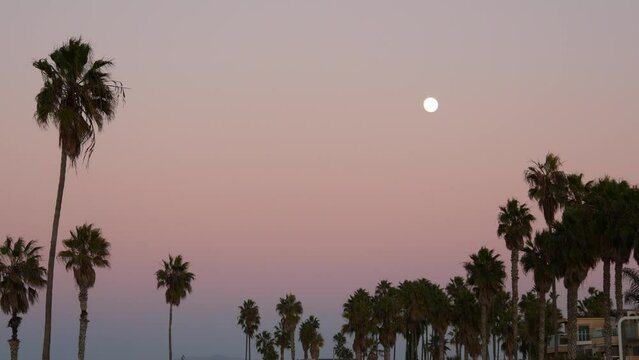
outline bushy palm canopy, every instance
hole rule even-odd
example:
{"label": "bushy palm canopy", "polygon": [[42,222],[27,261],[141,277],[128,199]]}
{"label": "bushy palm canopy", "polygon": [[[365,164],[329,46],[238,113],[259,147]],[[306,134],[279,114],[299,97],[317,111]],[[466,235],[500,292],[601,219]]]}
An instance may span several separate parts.
{"label": "bushy palm canopy", "polygon": [[256,339],[256,344],[257,350],[262,356],[263,360],[277,360],[277,353],[275,349],[275,342],[270,332],[266,331],[262,331],[261,333],[257,334]]}
{"label": "bushy palm canopy", "polygon": [[470,256],[471,260],[463,265],[467,273],[468,284],[472,286],[480,303],[485,305],[489,305],[498,293],[503,290],[505,275],[506,277],[504,263],[499,259],[499,255],[494,253],[494,250],[483,247],[477,253]]}
{"label": "bushy palm canopy", "polygon": [[5,313],[10,314],[22,314],[27,312],[30,306],[38,300],[38,289],[43,287],[46,283],[45,277],[46,273],[46,269],[40,266],[41,255],[40,254],[41,247],[37,246],[36,241],[31,241],[25,242],[21,237],[16,240],[8,236],[0,248],[0,306]]}
{"label": "bushy palm canopy", "polygon": [[545,294],[550,290],[554,277],[552,253],[555,251],[552,235],[548,230],[544,230],[535,234],[534,241],[528,240],[524,248],[521,262],[524,272],[528,273],[532,271],[536,290]]}
{"label": "bushy palm canopy", "polygon": [[563,278],[566,287],[573,285],[580,285],[586,278],[589,270],[595,267],[598,261],[598,253],[594,244],[592,234],[593,233],[590,212],[584,205],[572,205],[567,207],[562,215],[562,220],[553,225],[554,231],[552,236],[555,240],[555,245],[556,249],[553,263],[559,274]]}
{"label": "bushy palm canopy", "polygon": [[605,296],[603,292],[593,287],[588,287],[588,295],[583,300],[579,301],[578,306],[578,313],[579,317],[602,318],[604,317],[607,311],[606,308]]}
{"label": "bushy palm canopy", "polygon": [[342,328],[343,333],[354,334],[354,341],[353,348],[358,350],[358,352],[363,352],[367,349],[368,343],[368,334],[374,331],[373,318],[373,300],[367,290],[360,288],[355,291],[343,305],[343,311],[342,316],[346,321]]}
{"label": "bushy palm canopy", "polygon": [[238,325],[240,325],[245,334],[250,337],[253,337],[255,333],[259,328],[260,323],[261,319],[259,312],[259,306],[251,299],[243,301],[243,305],[239,306],[240,312],[238,319]]}
{"label": "bushy palm canopy", "polygon": [[110,243],[102,236],[101,229],[93,227],[93,224],[85,224],[76,228],[75,231],[70,232],[70,238],[63,240],[63,244],[64,250],[59,252],[58,257],[64,263],[67,270],[72,270],[78,287],[87,289],[94,286],[96,278],[95,268],[104,268],[110,266]]}
{"label": "bushy palm canopy", "polygon": [[279,302],[276,306],[276,310],[282,319],[282,329],[288,333],[291,333],[296,327],[300,320],[303,313],[303,308],[301,302],[297,300],[294,294],[287,294],[284,298],[280,298]]}
{"label": "bushy palm canopy", "polygon": [[506,242],[506,246],[511,251],[515,249],[520,250],[523,248],[525,239],[530,239],[532,231],[532,223],[535,219],[526,204],[520,204],[518,200],[513,198],[508,200],[506,206],[500,206],[500,211],[498,217],[498,227],[497,232],[498,236],[503,237]]}
{"label": "bushy palm canopy", "polygon": [[310,317],[301,323],[299,330],[299,339],[302,344],[303,349],[306,355],[309,350],[310,350],[311,346],[316,339],[319,334],[318,330],[320,325],[319,320],[316,316],[312,315]]}
{"label": "bushy palm canopy", "polygon": [[395,345],[397,334],[401,331],[402,325],[402,308],[400,303],[397,289],[388,281],[383,280],[377,285],[373,302],[373,310],[375,322],[378,326],[377,332],[379,335],[379,342],[383,347],[388,348]]}
{"label": "bushy palm canopy", "polygon": [[639,270],[631,268],[623,268],[623,276],[630,287],[625,291],[624,296],[624,301],[635,306],[635,308],[639,308]]}
{"label": "bushy palm canopy", "polygon": [[290,336],[284,331],[283,330],[281,325],[277,324],[275,327],[273,335],[275,343],[276,346],[282,349],[286,349],[290,347],[291,342],[290,341]]}
{"label": "bushy palm canopy", "polygon": [[157,271],[155,274],[157,282],[157,288],[165,288],[165,298],[167,303],[174,306],[179,306],[182,299],[192,292],[192,287],[191,283],[195,279],[195,275],[189,271],[189,262],[184,262],[181,255],[176,256],[175,258],[170,255],[169,254],[168,261],[163,260],[163,268]]}
{"label": "bushy palm canopy", "polygon": [[112,80],[108,70],[113,64],[112,60],[102,59],[94,60],[91,46],[80,38],[71,38],[68,42],[51,53],[48,59],[44,58],[34,62],[33,66],[41,72],[44,84],[36,97],[36,107],[35,118],[38,124],[43,127],[53,125],[59,130],[59,145],[74,164],[85,149],[89,158],[95,144],[95,133],[103,128],[104,123],[113,119],[120,95],[124,96],[124,88],[120,82]]}
{"label": "bushy palm canopy", "polygon": [[543,214],[546,222],[549,225],[553,223],[555,214],[564,204],[566,196],[566,175],[561,169],[561,159],[556,155],[548,152],[544,163],[536,162],[525,171],[524,175],[525,179],[529,186],[528,194],[530,199],[535,200]]}

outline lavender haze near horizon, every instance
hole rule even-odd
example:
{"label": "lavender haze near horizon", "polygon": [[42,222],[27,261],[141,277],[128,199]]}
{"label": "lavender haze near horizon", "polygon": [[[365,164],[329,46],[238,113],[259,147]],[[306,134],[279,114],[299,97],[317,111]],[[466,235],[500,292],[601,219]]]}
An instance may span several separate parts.
{"label": "lavender haze near horizon", "polygon": [[[483,244],[498,250],[505,262],[509,257],[502,240],[496,238],[497,207],[513,196],[528,203],[541,220],[536,204],[527,199],[523,170],[550,150],[562,156],[566,170],[583,172],[588,179],[608,175],[639,183],[637,124],[639,3],[582,1],[518,3],[496,2],[468,3],[411,1],[235,2],[147,2],[4,2],[0,4],[0,165],[0,234],[38,240],[48,250],[59,163],[56,131],[39,129],[33,120],[34,98],[43,81],[30,62],[45,56],[71,36],[81,36],[93,45],[96,57],[114,58],[113,76],[130,88],[115,120],[100,133],[90,166],[68,171],[60,228],[61,240],[76,226],[88,221],[100,227],[112,244],[112,270],[98,272],[96,287],[89,292],[88,357],[95,360],[165,358],[168,311],[162,292],[156,290],[153,274],[167,254],[183,254],[196,274],[193,293],[174,313],[174,354],[243,356],[244,337],[236,324],[237,306],[249,296],[260,305],[263,327],[271,330],[276,321],[275,304],[286,292],[294,292],[304,305],[305,315],[318,315],[326,344],[321,357],[331,357],[332,337],[341,324],[341,305],[356,287],[372,289],[381,278],[397,282],[422,276],[444,285],[451,276],[463,275],[462,263]],[[76,354],[79,307],[71,275],[58,263],[55,277],[52,356],[56,359],[70,359]],[[22,358],[39,359],[43,336],[44,291],[39,302],[24,318],[20,331]],[[437,97],[441,108],[434,114],[425,113],[420,104],[427,95]],[[599,268],[584,286],[602,286]],[[531,289],[531,277],[521,276],[520,294]],[[8,354],[8,344],[0,340],[0,354]],[[0,337],[10,338],[9,328]]]}

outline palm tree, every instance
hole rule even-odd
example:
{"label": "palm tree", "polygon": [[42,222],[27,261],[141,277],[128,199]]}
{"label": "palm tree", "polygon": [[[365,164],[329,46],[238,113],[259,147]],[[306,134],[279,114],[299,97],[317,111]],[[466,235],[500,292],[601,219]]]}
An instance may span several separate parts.
{"label": "palm tree", "polygon": [[557,247],[562,250],[557,252],[558,255],[554,262],[558,267],[559,273],[564,279],[564,284],[567,290],[567,312],[568,320],[566,328],[568,339],[568,359],[573,360],[577,357],[577,324],[578,288],[586,278],[590,269],[594,268],[598,260],[597,254],[591,240],[590,218],[583,205],[572,205],[567,207],[562,216],[562,221],[554,224]]}
{"label": "palm tree", "polygon": [[319,320],[312,314],[308,319],[304,321],[300,324],[299,335],[299,339],[302,345],[303,350],[304,354],[304,360],[308,360],[308,353],[311,348],[312,343],[315,341],[318,334],[319,324]]}
{"label": "palm tree", "polygon": [[452,306],[451,317],[450,321],[453,326],[456,340],[464,347],[464,358],[468,358],[469,353],[468,349],[474,347],[471,343],[476,340],[480,331],[479,317],[477,315],[480,311],[480,307],[474,295],[469,288],[465,280],[459,276],[452,278],[446,287],[446,291],[451,300]]}
{"label": "palm tree", "polygon": [[321,348],[324,346],[324,340],[321,334],[317,333],[310,345],[310,349],[311,357],[314,360],[318,360],[319,358]]}
{"label": "palm tree", "polygon": [[251,340],[259,328],[260,322],[259,307],[252,299],[244,300],[243,306],[239,306],[240,312],[238,319],[238,323],[241,327],[246,336],[245,347],[245,359],[251,360]]}
{"label": "palm tree", "polygon": [[280,360],[284,360],[284,353],[285,349],[290,348],[290,337],[284,330],[283,332],[282,322],[281,322],[275,326],[274,333],[274,340],[275,344],[280,350]]}
{"label": "palm tree", "polygon": [[433,339],[437,339],[435,349],[436,347],[437,360],[444,360],[446,352],[445,346],[446,342],[446,335],[451,318],[451,313],[452,309],[451,300],[447,293],[438,285],[434,284],[429,288],[428,305],[428,318],[433,327],[434,333]]}
{"label": "palm tree", "polygon": [[355,360],[363,360],[363,356],[368,348],[368,344],[369,340],[368,336],[373,330],[373,300],[369,293],[364,289],[360,288],[355,291],[343,305],[343,311],[342,316],[346,321],[342,328],[342,332],[348,334],[354,334],[353,348],[355,352]]}
{"label": "palm tree", "polygon": [[534,241],[528,240],[524,248],[521,262],[525,273],[533,272],[534,278],[535,290],[538,296],[539,308],[538,347],[537,354],[539,360],[543,360],[545,354],[546,308],[546,294],[550,289],[555,277],[552,267],[552,251],[553,253],[552,234],[547,230],[540,233],[536,233]]}
{"label": "palm tree", "polygon": [[12,336],[9,341],[11,360],[17,360],[19,347],[18,331],[22,318],[18,315],[26,314],[30,306],[38,300],[38,289],[45,286],[46,269],[40,266],[41,257],[40,253],[41,247],[37,246],[35,241],[26,242],[21,238],[15,241],[8,236],[0,249],[0,307],[5,314],[11,315],[8,326],[12,329]]}
{"label": "palm tree", "polygon": [[280,298],[279,302],[276,306],[276,310],[281,318],[282,330],[287,333],[290,338],[291,354],[291,360],[295,360],[295,329],[300,320],[303,313],[303,308],[301,302],[297,300],[294,294],[287,294],[284,298]]}
{"label": "palm tree", "polygon": [[[588,287],[588,296],[586,297],[578,303],[578,317],[602,318],[606,315],[605,300],[604,293],[593,287]],[[624,270],[624,276],[626,270],[630,270],[626,267]]]}
{"label": "palm tree", "polygon": [[258,351],[262,356],[263,360],[277,360],[277,353],[275,349],[275,342],[271,335],[268,331],[262,331],[261,333],[257,334],[256,339],[256,346]]}
{"label": "palm tree", "polygon": [[169,353],[169,360],[172,360],[172,310],[174,306],[179,306],[181,302],[186,296],[192,292],[192,283],[195,279],[195,275],[188,271],[190,266],[189,262],[184,262],[181,254],[174,258],[170,254],[167,261],[163,259],[163,267],[155,273],[158,289],[165,288],[165,300],[169,307],[169,329],[168,333]]}
{"label": "palm tree", "polygon": [[396,287],[395,289],[389,281],[383,280],[377,285],[373,302],[373,310],[375,322],[378,324],[377,332],[379,336],[379,341],[384,349],[384,360],[390,360],[391,350],[395,345],[397,336],[401,329],[402,317],[400,305]]}
{"label": "palm tree", "polygon": [[353,355],[352,351],[345,346],[346,342],[346,338],[342,332],[339,332],[334,335],[333,339],[334,343],[333,354],[334,352],[334,358],[340,360],[353,360]]}
{"label": "palm tree", "polygon": [[[525,181],[529,186],[528,194],[530,199],[537,201],[539,208],[542,212],[549,231],[554,222],[556,212],[563,207],[566,200],[567,180],[566,175],[561,169],[562,162],[558,156],[552,153],[547,153],[544,163],[538,162],[533,162],[532,166],[528,167],[524,174]],[[552,296],[553,306],[556,307],[556,298],[557,300],[555,279],[553,277],[552,286]],[[555,341],[554,356],[558,357],[558,338],[555,331]],[[557,317],[553,318],[553,328],[557,330]]]}
{"label": "palm tree", "polygon": [[64,249],[58,255],[59,259],[64,263],[67,271],[72,270],[79,292],[79,300],[81,308],[78,347],[78,359],[83,360],[85,355],[86,336],[89,321],[87,312],[88,296],[88,289],[92,288],[95,284],[96,276],[95,268],[108,268],[110,265],[109,259],[110,255],[110,243],[103,237],[100,228],[94,228],[92,224],[85,224],[76,228],[75,231],[70,233],[70,238],[63,240],[63,245]]}
{"label": "palm tree", "polygon": [[499,259],[499,255],[483,246],[477,253],[470,256],[471,261],[464,264],[467,275],[468,283],[472,286],[476,296],[481,306],[481,328],[482,350],[482,359],[488,359],[488,311],[490,306],[497,295],[503,289],[505,276],[506,276],[503,262]]}
{"label": "palm tree", "polygon": [[[514,299],[518,299],[518,279],[519,251],[523,249],[525,239],[530,239],[532,232],[532,223],[535,219],[526,204],[520,204],[517,199],[508,199],[506,206],[500,206],[500,212],[498,216],[498,225],[497,234],[505,240],[507,248],[511,251],[511,269],[512,295]],[[518,319],[518,312],[517,301],[512,301],[512,311],[514,319]],[[513,338],[518,340],[517,326],[512,326]],[[513,351],[510,355],[512,359],[517,360],[517,351]]]}
{"label": "palm tree", "polygon": [[630,286],[624,294],[624,302],[632,304],[636,307],[635,308],[639,307],[639,270],[630,268],[623,268],[623,275],[626,280]]}
{"label": "palm tree", "polygon": [[45,327],[42,360],[49,360],[50,354],[52,297],[57,237],[68,159],[73,167],[82,154],[88,161],[94,148],[96,131],[100,131],[105,123],[113,119],[119,98],[124,96],[124,88],[120,82],[113,81],[107,70],[113,65],[112,61],[103,59],[93,60],[91,45],[78,38],[71,38],[67,43],[55,50],[46,58],[35,61],[32,65],[42,73],[43,85],[36,97],[36,106],[35,119],[38,125],[45,128],[52,124],[57,128],[59,135],[59,146],[61,150],[61,160],[48,263],[47,286],[45,312]]}

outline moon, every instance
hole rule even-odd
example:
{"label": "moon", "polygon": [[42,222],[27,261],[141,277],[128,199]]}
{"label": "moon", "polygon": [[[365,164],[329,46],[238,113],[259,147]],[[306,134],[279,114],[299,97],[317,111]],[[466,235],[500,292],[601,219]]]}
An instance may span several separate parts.
{"label": "moon", "polygon": [[423,106],[426,112],[431,113],[437,111],[438,107],[438,102],[435,98],[431,97],[429,97],[425,99],[423,103]]}

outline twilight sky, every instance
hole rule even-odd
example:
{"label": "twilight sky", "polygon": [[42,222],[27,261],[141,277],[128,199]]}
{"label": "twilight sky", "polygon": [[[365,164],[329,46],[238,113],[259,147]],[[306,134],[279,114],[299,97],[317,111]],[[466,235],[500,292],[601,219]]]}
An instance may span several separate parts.
{"label": "twilight sky", "polygon": [[[113,76],[131,88],[115,120],[100,134],[91,164],[68,172],[60,229],[61,239],[82,222],[96,223],[112,243],[112,270],[99,272],[96,287],[90,291],[88,356],[92,359],[157,359],[165,356],[168,310],[161,292],[155,290],[154,273],[168,253],[184,255],[197,275],[193,293],[174,314],[174,354],[243,356],[244,338],[236,325],[237,305],[250,296],[260,305],[264,327],[270,330],[276,321],[275,302],[289,291],[302,300],[306,315],[317,314],[327,343],[321,356],[331,357],[332,336],[341,324],[341,305],[356,287],[372,288],[380,279],[399,280],[424,277],[444,285],[452,275],[463,275],[462,263],[483,244],[496,249],[508,259],[504,244],[495,235],[498,206],[513,196],[528,202],[522,172],[531,160],[541,159],[548,150],[559,153],[569,171],[583,171],[588,179],[606,174],[639,183],[637,125],[639,2],[541,1],[532,3],[488,2],[359,1],[285,2],[192,1],[168,2],[147,0],[133,2],[4,2],[0,3],[0,234],[39,240],[47,252],[60,162],[56,131],[39,129],[33,120],[34,98],[42,80],[31,64],[74,35],[92,42],[97,57],[114,58]],[[76,354],[79,307],[72,277],[57,264],[54,295],[53,356],[66,360]],[[44,293],[41,301],[25,317],[20,332],[22,357],[36,360],[41,352]],[[420,106],[425,96],[437,96],[441,109],[429,115]],[[531,278],[521,279],[521,293],[530,289]],[[598,271],[589,278],[589,285],[601,285]],[[8,353],[8,343],[0,340],[0,353]],[[11,336],[7,328],[0,338]]]}

